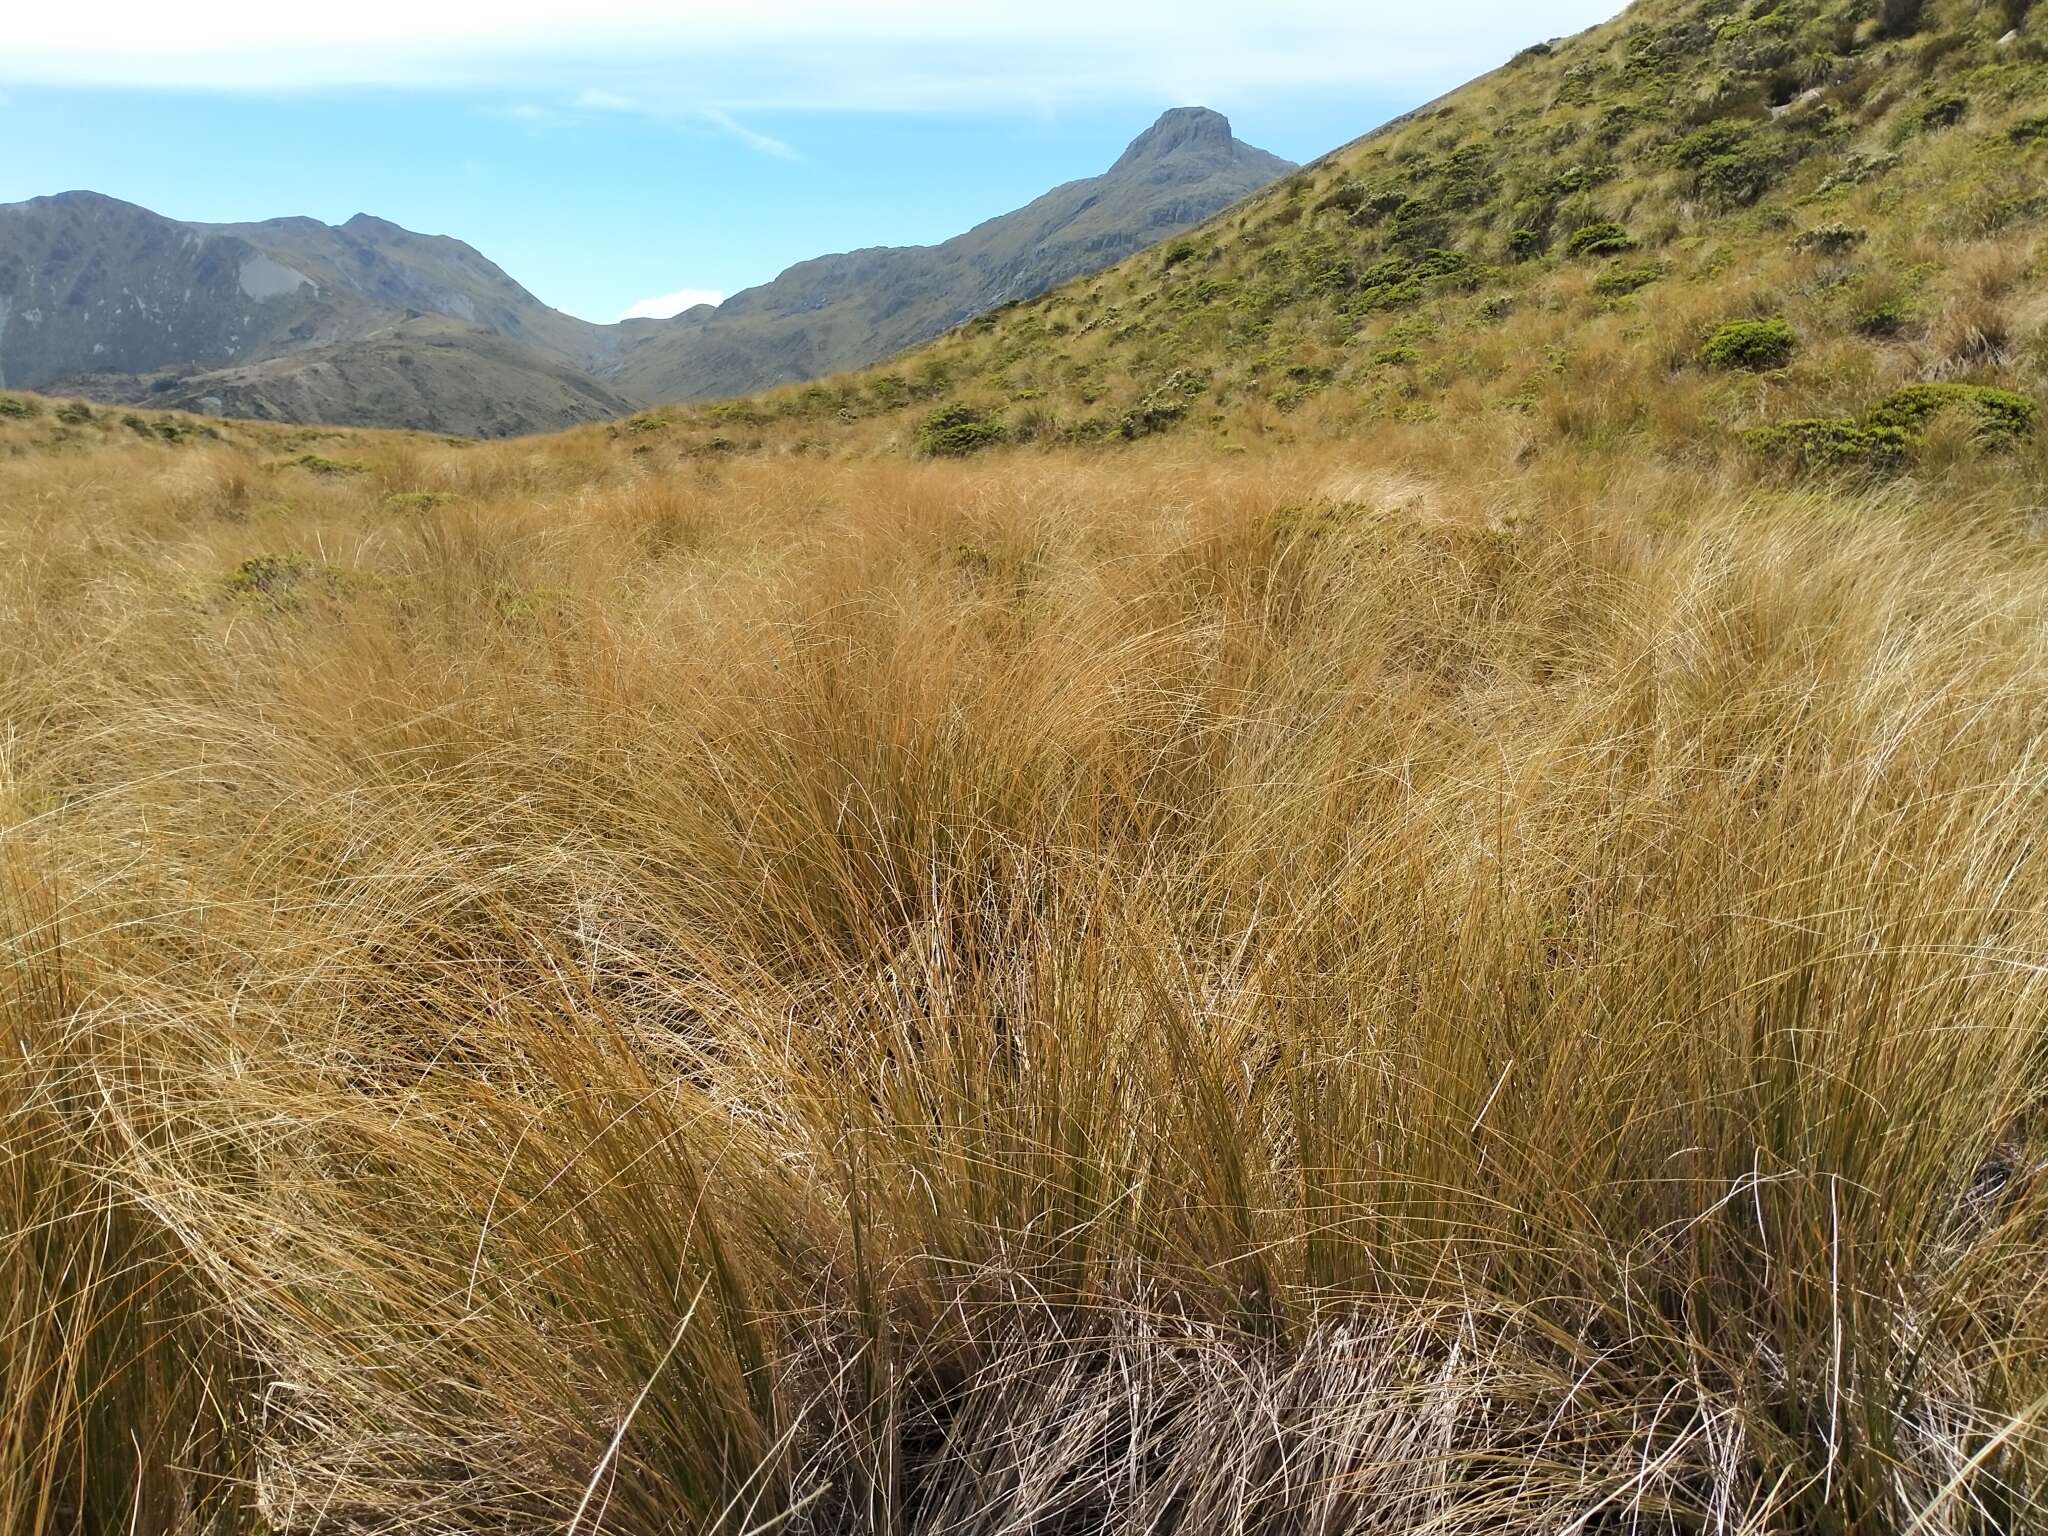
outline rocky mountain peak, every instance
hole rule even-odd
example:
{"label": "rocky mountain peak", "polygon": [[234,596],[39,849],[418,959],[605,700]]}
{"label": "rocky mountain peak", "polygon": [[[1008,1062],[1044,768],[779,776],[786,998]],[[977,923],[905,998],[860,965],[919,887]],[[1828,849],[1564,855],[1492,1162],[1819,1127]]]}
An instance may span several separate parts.
{"label": "rocky mountain peak", "polygon": [[1202,107],[1185,107],[1168,110],[1130,145],[1112,169],[1112,174],[1145,162],[1159,160],[1194,149],[1211,147],[1226,150],[1236,145],[1231,124],[1224,114]]}

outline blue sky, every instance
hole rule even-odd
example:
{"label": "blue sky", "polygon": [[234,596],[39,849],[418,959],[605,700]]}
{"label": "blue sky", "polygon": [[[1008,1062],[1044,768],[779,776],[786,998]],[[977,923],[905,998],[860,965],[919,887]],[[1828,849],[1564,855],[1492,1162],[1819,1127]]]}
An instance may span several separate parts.
{"label": "blue sky", "polygon": [[756,0],[743,10],[682,0],[586,0],[573,18],[540,0],[498,0],[488,8],[447,0],[367,0],[346,13],[296,14],[270,0],[216,0],[202,29],[175,8],[120,0],[73,12],[37,6],[0,53],[0,203],[81,186],[134,201],[176,218],[226,221],[305,213],[335,223],[360,210],[472,243],[551,305],[602,321],[661,294],[735,292],[809,256],[863,245],[934,242],[1026,201],[1059,182],[1100,172],[1165,107],[1200,103],[1229,113],[1241,138],[1298,161],[1312,158],[1501,61],[1521,45],[1605,20],[1622,0],[1439,0],[1432,6],[1281,0],[1225,7],[1198,0],[1046,0],[996,13],[924,0]]}

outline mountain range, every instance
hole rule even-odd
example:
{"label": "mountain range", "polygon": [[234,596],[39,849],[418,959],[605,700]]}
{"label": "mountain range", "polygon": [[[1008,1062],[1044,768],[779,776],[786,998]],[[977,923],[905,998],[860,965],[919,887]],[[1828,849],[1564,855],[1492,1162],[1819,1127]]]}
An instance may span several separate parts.
{"label": "mountain range", "polygon": [[1068,184],[939,246],[870,249],[812,259],[715,307],[702,305],[672,319],[593,324],[548,307],[470,245],[360,214],[335,227],[304,217],[238,224],[188,224],[94,192],[70,192],[0,207],[0,385],[260,419],[417,428],[473,436],[515,435],[619,416],[651,402],[726,398],[874,363],[1008,301],[1030,298],[1190,228],[1289,173],[1292,163],[1239,142],[1220,113],[1189,107],[1167,112],[1102,175]]}
{"label": "mountain range", "polygon": [[967,454],[1006,445],[1119,444],[1166,434],[1233,444],[1414,439],[1418,454],[1487,452],[1521,472],[1555,454],[1600,450],[1646,465],[1792,480],[1811,474],[1907,478],[1974,464],[1989,494],[2048,471],[2048,265],[2048,12],[2036,5],[1953,0],[1879,7],[1864,0],[1639,0],[1611,24],[1527,47],[1499,69],[1338,149],[1160,247],[964,325],[878,368],[712,407],[670,406],[632,423],[643,452],[666,431],[676,453]]}

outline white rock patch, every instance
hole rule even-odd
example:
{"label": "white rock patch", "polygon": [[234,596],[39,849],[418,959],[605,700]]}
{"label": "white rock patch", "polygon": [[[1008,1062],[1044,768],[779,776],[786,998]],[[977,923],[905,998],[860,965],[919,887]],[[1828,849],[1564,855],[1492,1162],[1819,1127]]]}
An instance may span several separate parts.
{"label": "white rock patch", "polygon": [[239,283],[244,294],[253,299],[261,300],[293,294],[302,287],[317,290],[317,286],[310,278],[264,254],[258,253],[244,259],[239,270]]}

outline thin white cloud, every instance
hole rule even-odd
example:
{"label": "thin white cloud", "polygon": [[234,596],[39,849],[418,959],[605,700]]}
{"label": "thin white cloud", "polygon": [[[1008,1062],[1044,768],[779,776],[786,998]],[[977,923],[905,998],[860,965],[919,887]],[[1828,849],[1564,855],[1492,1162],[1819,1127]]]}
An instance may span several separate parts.
{"label": "thin white cloud", "polygon": [[802,157],[785,141],[749,128],[723,109],[715,106],[703,106],[688,110],[660,102],[648,103],[634,97],[607,90],[591,88],[578,93],[573,106],[587,111],[642,114],[659,119],[687,118],[707,125],[760,153],[793,161]]}
{"label": "thin white cloud", "polygon": [[668,319],[690,308],[703,304],[718,305],[728,296],[720,291],[686,288],[667,294],[639,300],[616,317],[621,321],[635,318]]}
{"label": "thin white cloud", "polygon": [[720,108],[707,107],[700,110],[700,115],[708,122],[756,151],[779,158],[795,160],[800,158],[794,149],[784,141],[748,128]]}
{"label": "thin white cloud", "polygon": [[91,10],[45,5],[15,7],[0,54],[0,82],[252,90],[354,85],[495,89],[573,97],[578,89],[661,113],[1032,108],[1085,99],[1224,99],[1263,89],[1321,87],[1437,89],[1498,63],[1521,44],[1608,18],[1622,0],[1439,0],[1427,7],[1326,0],[1122,0],[1035,0],[1031,6],[968,6],[945,0],[584,0],[572,9],[551,0],[360,0],[345,6],[280,5],[274,0],[210,0],[204,28],[159,0],[108,0]]}

